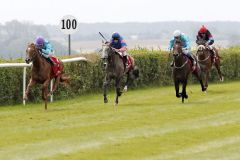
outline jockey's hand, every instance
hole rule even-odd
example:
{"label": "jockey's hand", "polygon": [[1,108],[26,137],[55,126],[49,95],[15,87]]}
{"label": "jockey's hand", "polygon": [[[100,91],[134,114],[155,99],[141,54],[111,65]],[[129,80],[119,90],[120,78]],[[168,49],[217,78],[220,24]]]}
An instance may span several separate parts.
{"label": "jockey's hand", "polygon": [[114,49],[115,52],[120,52],[120,50],[115,48]]}

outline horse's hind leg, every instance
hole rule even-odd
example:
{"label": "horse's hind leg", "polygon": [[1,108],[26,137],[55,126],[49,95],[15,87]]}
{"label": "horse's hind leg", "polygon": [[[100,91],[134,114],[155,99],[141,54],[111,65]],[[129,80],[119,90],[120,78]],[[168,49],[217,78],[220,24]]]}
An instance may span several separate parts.
{"label": "horse's hind leg", "polygon": [[208,84],[209,76],[209,71],[207,69],[205,77],[205,87],[208,88]]}
{"label": "horse's hind leg", "polygon": [[43,99],[45,102],[45,110],[47,110],[48,96],[48,89],[50,81],[51,80],[46,80],[43,85],[42,91]]}
{"label": "horse's hind leg", "polygon": [[220,65],[220,60],[218,59],[215,64],[215,66],[217,70],[219,77],[220,81],[224,81],[224,79],[221,72]]}
{"label": "horse's hind leg", "polygon": [[194,74],[199,82],[201,86],[201,88],[203,92],[206,91],[207,88],[204,86],[203,81],[203,80],[205,76],[204,72],[201,71],[200,73],[200,71],[195,73]]}

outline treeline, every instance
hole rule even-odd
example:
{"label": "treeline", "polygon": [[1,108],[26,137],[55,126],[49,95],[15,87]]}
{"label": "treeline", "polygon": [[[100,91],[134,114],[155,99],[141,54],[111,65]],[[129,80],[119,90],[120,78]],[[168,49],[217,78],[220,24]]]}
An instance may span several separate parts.
{"label": "treeline", "polygon": [[57,55],[62,55],[67,53],[67,49],[60,43],[54,40],[52,40],[50,36],[46,27],[42,25],[35,25],[31,23],[27,22],[24,22],[12,21],[0,26],[0,57],[5,58],[11,59],[11,58],[15,59],[16,58],[24,58],[27,45],[27,43],[35,41],[36,37],[42,35],[40,36],[46,37],[46,38],[51,40],[51,43],[53,43]]}
{"label": "treeline", "polygon": [[[240,44],[240,22],[230,22],[226,21],[220,22],[192,22],[190,21],[182,22],[173,21],[171,22],[137,23],[134,22],[130,23],[79,23],[79,29],[72,37],[72,42],[85,41],[94,41],[98,40],[101,42],[98,32],[101,31],[108,38],[110,38],[112,32],[117,31],[121,33],[128,41],[129,39],[136,40],[142,40],[140,41],[156,39],[160,41],[168,41],[172,37],[172,33],[175,29],[179,29],[186,33],[194,44],[195,38],[197,31],[202,24],[204,24],[210,29],[213,34],[215,39],[222,44],[216,44],[222,46],[227,47]],[[14,58],[20,58],[25,56],[26,46],[28,42],[33,42],[37,36],[41,35],[45,37],[50,40],[54,47],[57,55],[67,55],[67,50],[66,46],[67,42],[67,37],[62,33],[57,25],[36,25],[32,23],[28,22],[11,21],[4,24],[0,24],[0,57],[9,59]],[[84,45],[80,47],[84,49]],[[96,48],[90,48],[93,50]]]}
{"label": "treeline", "polygon": [[[117,31],[124,35],[125,39],[130,39],[137,36],[138,39],[146,40],[153,39],[165,40],[169,40],[174,30],[179,29],[185,33],[189,36],[191,40],[195,39],[197,32],[201,25],[206,25],[210,30],[214,36],[216,40],[223,41],[228,41],[230,45],[235,45],[240,43],[240,22],[232,22],[228,21],[216,22],[203,22],[181,21],[183,22],[175,21],[168,22],[141,23],[134,22],[124,23],[79,23],[79,29],[77,33],[73,35],[73,39],[76,41],[99,40],[98,32],[100,31],[108,37],[110,37],[111,33]],[[58,28],[58,26],[47,26],[47,28],[51,37],[61,37],[61,33]]]}

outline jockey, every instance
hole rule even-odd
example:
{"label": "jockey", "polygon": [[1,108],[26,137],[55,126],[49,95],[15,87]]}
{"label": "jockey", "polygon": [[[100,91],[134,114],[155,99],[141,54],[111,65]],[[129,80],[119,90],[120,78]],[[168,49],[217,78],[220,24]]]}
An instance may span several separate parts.
{"label": "jockey", "polygon": [[128,66],[128,62],[127,51],[126,53],[127,49],[127,45],[125,41],[121,35],[120,37],[120,34],[116,32],[115,31],[112,35],[112,37],[110,41],[110,46],[114,48],[116,52],[120,52],[122,54],[124,63],[125,63],[125,67],[127,68]]}
{"label": "jockey", "polygon": [[200,45],[199,41],[203,40],[207,42],[204,44],[210,49],[212,54],[214,58],[215,61],[216,55],[215,51],[214,49],[212,45],[213,45],[214,41],[213,37],[209,30],[203,25],[198,32],[196,43],[199,45]]}
{"label": "jockey", "polygon": [[39,37],[37,38],[35,44],[36,42],[36,46],[39,50],[40,48],[40,50],[42,54],[50,64],[54,65],[56,64],[52,61],[51,56],[55,55],[54,54],[54,51],[52,45],[49,43],[50,42],[42,37]]}
{"label": "jockey", "polygon": [[[173,50],[172,49],[176,40],[180,40],[182,43],[182,47],[183,47],[182,49],[184,54],[192,61],[193,65],[193,70],[195,70],[196,66],[196,61],[192,54],[190,50],[191,49],[190,44],[189,38],[183,33],[182,34],[180,30],[175,30],[173,34],[174,37],[170,40],[169,49],[169,50]],[[171,65],[172,67],[173,65],[173,61]]]}

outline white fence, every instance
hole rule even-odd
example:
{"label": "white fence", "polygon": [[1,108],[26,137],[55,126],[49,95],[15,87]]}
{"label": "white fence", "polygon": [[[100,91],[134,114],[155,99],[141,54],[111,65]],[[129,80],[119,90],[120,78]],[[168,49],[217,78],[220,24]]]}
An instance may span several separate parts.
{"label": "white fence", "polygon": [[[23,96],[24,96],[26,88],[26,68],[31,66],[31,64],[21,63],[2,63],[1,65],[0,63],[0,68],[4,68],[17,67],[23,67]],[[88,60],[84,57],[78,57],[74,58],[60,60],[64,63],[71,62],[84,61]],[[53,85],[53,81],[51,81],[50,90],[52,90]],[[50,99],[51,103],[53,100],[53,94]],[[24,99],[23,100],[23,105],[27,104],[26,103]]]}

